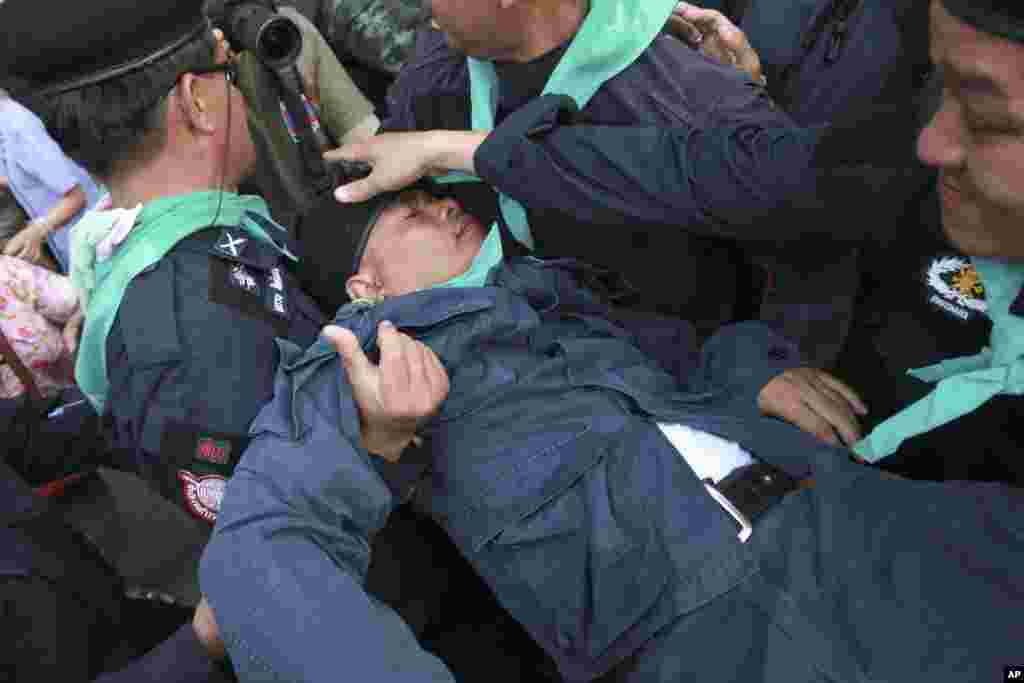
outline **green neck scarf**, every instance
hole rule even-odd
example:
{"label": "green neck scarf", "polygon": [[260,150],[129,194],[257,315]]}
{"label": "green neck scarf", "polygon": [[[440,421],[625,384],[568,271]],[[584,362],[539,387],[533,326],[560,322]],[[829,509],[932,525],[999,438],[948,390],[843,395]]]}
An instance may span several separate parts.
{"label": "green neck scarf", "polygon": [[854,451],[867,461],[874,462],[895,452],[905,440],[939,427],[975,410],[997,395],[1024,395],[1024,319],[1010,312],[1010,308],[1024,286],[1024,264],[992,259],[973,258],[973,262],[984,284],[989,315],[993,324],[989,346],[978,355],[953,359],[931,366],[909,371],[911,375],[928,383],[936,383],[935,389],[924,398],[878,425],[868,436],[854,446]]}
{"label": "green neck scarf", "polygon": [[440,288],[479,287],[485,286],[488,274],[494,266],[499,265],[504,257],[500,234],[500,230],[496,224],[490,231],[481,246],[480,250],[466,272],[445,282],[432,286],[431,289]]}
{"label": "green neck scarf", "polygon": [[[103,414],[109,389],[106,360],[106,341],[126,290],[133,279],[146,269],[160,261],[179,241],[214,225],[239,227],[255,238],[277,246],[258,223],[246,215],[252,212],[270,221],[268,207],[261,198],[216,191],[205,191],[159,199],[146,204],[138,215],[130,233],[107,261],[95,264],[93,282],[85,315],[85,324],[75,369],[76,382],[98,413]],[[106,212],[98,212],[90,226],[95,233]]]}
{"label": "green neck scarf", "polygon": [[[572,97],[580,109],[584,108],[598,89],[637,60],[661,32],[677,3],[673,0],[591,0],[589,13],[547,83],[542,94],[564,94]],[[491,130],[495,127],[498,93],[498,79],[493,63],[468,57],[473,130]],[[513,237],[531,249],[535,247],[528,223],[526,211],[519,202],[500,193],[499,198],[500,209]],[[466,174],[452,174],[436,180],[449,183],[479,180]]]}

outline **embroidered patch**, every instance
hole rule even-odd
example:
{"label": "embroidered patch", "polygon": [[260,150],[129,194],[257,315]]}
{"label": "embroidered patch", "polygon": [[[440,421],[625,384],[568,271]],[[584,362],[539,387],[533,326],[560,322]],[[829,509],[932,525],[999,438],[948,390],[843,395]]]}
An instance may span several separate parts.
{"label": "embroidered patch", "polygon": [[[228,259],[211,255],[209,262],[209,287],[208,298],[210,302],[230,308],[247,317],[263,321],[272,327],[276,336],[286,336],[290,318],[272,312],[273,301],[271,297],[275,292],[265,285],[267,274],[255,268],[246,268],[257,277],[256,283],[262,291],[251,292],[237,285],[232,275],[232,269],[236,264]],[[195,440],[189,446],[189,453],[195,446]]]}
{"label": "embroidered patch", "polygon": [[252,294],[259,294],[260,290],[260,286],[256,279],[248,268],[239,264],[231,266],[230,273],[231,282],[235,286]]}
{"label": "embroidered patch", "polygon": [[215,247],[218,251],[236,258],[240,257],[244,249],[244,245],[248,242],[248,239],[243,237],[236,237],[231,231],[224,230]]}
{"label": "embroidered patch", "polygon": [[268,278],[268,286],[274,290],[282,293],[284,290],[283,276],[280,267],[275,267],[270,270]]}
{"label": "embroidered patch", "polygon": [[929,302],[951,315],[963,321],[968,321],[987,312],[984,288],[977,270],[969,260],[956,256],[947,256],[934,259],[929,266],[926,278]]}
{"label": "embroidered patch", "polygon": [[284,292],[278,292],[268,289],[266,300],[267,307],[273,314],[282,318],[289,318],[289,310],[286,298]]}
{"label": "embroidered patch", "polygon": [[226,478],[218,475],[209,475],[198,477],[192,473],[185,470],[179,470],[178,477],[183,487],[183,495],[188,509],[195,517],[210,523],[214,523],[220,510],[226,485]]}
{"label": "embroidered patch", "polygon": [[230,461],[232,446],[231,441],[202,436],[198,439],[195,455],[196,459],[207,462],[220,465],[227,465]]}

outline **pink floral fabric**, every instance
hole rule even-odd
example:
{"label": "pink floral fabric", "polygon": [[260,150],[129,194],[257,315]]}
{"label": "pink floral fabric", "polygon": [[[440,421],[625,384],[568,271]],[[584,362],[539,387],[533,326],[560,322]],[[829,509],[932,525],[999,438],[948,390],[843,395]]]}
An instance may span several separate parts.
{"label": "pink floral fabric", "polygon": [[[78,309],[77,297],[68,278],[16,258],[0,255],[0,327],[21,360],[30,370],[41,392],[46,396],[53,396],[63,389],[73,385],[73,367],[61,335],[63,326]],[[14,398],[25,392],[24,387],[8,364],[0,365],[0,398]]]}

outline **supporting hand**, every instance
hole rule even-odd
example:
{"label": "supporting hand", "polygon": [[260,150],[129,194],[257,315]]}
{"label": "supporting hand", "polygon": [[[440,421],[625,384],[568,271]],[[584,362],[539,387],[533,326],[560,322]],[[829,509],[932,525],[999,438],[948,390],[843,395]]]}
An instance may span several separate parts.
{"label": "supporting hand", "polygon": [[222,661],[227,657],[226,650],[214,613],[204,595],[194,614],[192,625],[198,639],[213,661]]}
{"label": "supporting hand", "polygon": [[840,446],[840,440],[848,446],[860,440],[861,434],[858,416],[867,414],[867,408],[859,396],[847,385],[823,371],[805,367],[788,370],[774,378],[763,388],[758,397],[758,406],[763,414],[783,419],[829,443]]}
{"label": "supporting hand", "polygon": [[398,460],[405,447],[417,440],[416,430],[423,421],[436,413],[448,394],[449,381],[447,372],[434,352],[425,345],[400,332],[390,322],[382,322],[378,328],[379,364],[375,365],[368,359],[351,331],[333,326],[325,327],[324,334],[335,346],[340,356],[352,387],[353,397],[359,410],[363,444],[368,451],[393,462]]}
{"label": "supporting hand", "polygon": [[686,2],[679,2],[665,27],[674,35],[702,53],[707,57],[720,63],[733,66],[748,73],[753,79],[763,85],[765,82],[759,57],[741,30],[719,11],[701,8]]}
{"label": "supporting hand", "polygon": [[38,265],[43,263],[43,248],[48,232],[47,226],[40,222],[32,222],[17,233],[8,241],[3,250],[4,255],[11,256]]}
{"label": "supporting hand", "polygon": [[362,142],[353,142],[326,153],[323,157],[328,161],[346,160],[368,162],[372,167],[372,172],[368,177],[340,186],[334,195],[340,202],[362,202],[383,192],[401,190],[425,176],[440,175],[452,171],[474,172],[473,156],[486,137],[487,133],[470,131],[429,131],[406,133],[382,133]]}

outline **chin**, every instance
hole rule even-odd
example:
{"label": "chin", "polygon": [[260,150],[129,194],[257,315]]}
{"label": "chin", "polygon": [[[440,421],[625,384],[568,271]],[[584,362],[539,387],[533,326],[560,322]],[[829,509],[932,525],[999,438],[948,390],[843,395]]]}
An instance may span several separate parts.
{"label": "chin", "polygon": [[971,225],[959,224],[949,221],[944,221],[943,229],[945,234],[952,244],[965,254],[973,257],[990,258],[999,258],[1017,261],[1024,261],[1024,230],[993,231],[978,225]]}

